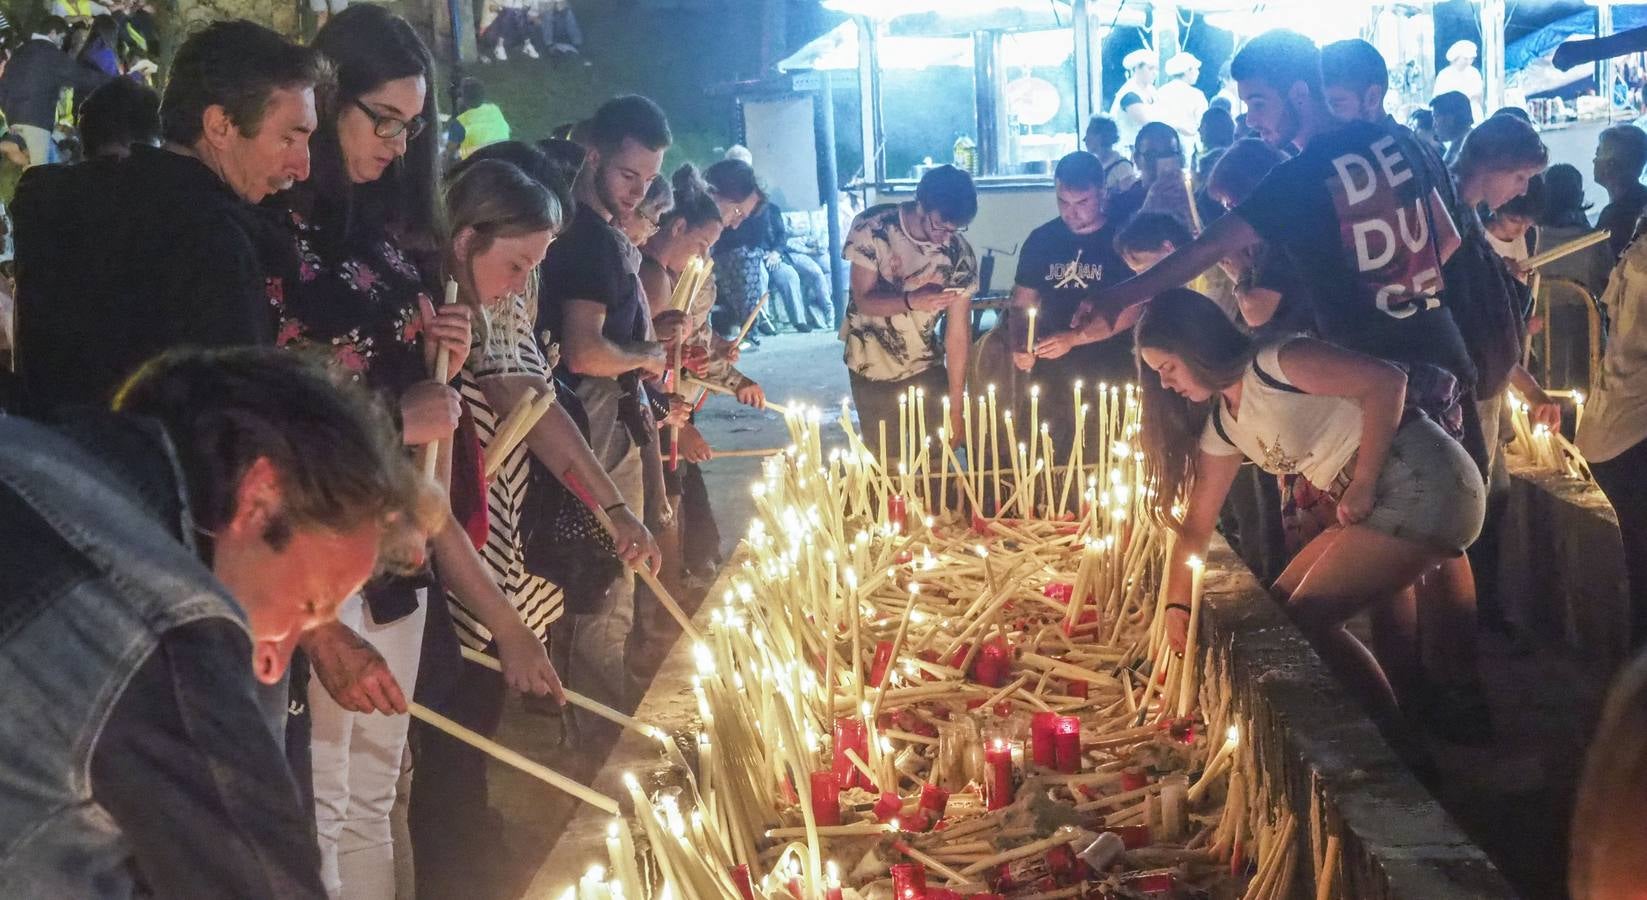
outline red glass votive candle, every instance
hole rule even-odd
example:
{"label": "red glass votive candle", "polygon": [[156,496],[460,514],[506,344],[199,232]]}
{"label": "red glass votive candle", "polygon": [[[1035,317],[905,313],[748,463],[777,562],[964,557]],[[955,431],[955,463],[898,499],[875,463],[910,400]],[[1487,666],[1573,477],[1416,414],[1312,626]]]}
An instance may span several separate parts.
{"label": "red glass votive candle", "polygon": [[942,819],[946,810],[950,792],[933,783],[925,783],[922,788],[918,804],[919,808],[928,813],[932,821]]}
{"label": "red glass votive candle", "polygon": [[985,760],[987,808],[991,810],[1002,808],[1011,804],[1013,797],[1013,779],[1012,756],[1010,746],[1003,740],[997,739],[985,748]]}
{"label": "red glass votive candle", "polygon": [[1065,604],[1069,603],[1073,595],[1073,584],[1065,582],[1051,582],[1044,588],[1043,593],[1046,597]]}
{"label": "red glass votive candle", "polygon": [[894,900],[926,900],[927,894],[924,865],[916,863],[899,863],[891,866],[892,890]]}
{"label": "red glass votive candle", "polygon": [[893,495],[888,498],[888,517],[890,522],[901,531],[907,531],[907,501],[902,495]]}
{"label": "red glass votive candle", "polygon": [[896,792],[882,792],[872,811],[878,822],[886,823],[897,817],[902,809],[902,800]]}
{"label": "red glass votive candle", "polygon": [[1059,716],[1054,725],[1053,741],[1054,753],[1054,766],[1059,773],[1075,773],[1081,770],[1081,752],[1080,719],[1074,716]]}
{"label": "red glass votive candle", "polygon": [[1032,758],[1035,765],[1050,768],[1055,766],[1054,732],[1058,714],[1051,712],[1035,712],[1031,718],[1031,732]]}
{"label": "red glass votive candle", "polygon": [[998,638],[984,644],[974,661],[972,676],[977,683],[990,687],[1001,687],[1006,683],[1012,659],[1012,648],[1003,640]]}
{"label": "red glass votive candle", "polygon": [[1176,889],[1176,878],[1174,872],[1169,869],[1131,873],[1121,878],[1121,886],[1145,897],[1171,897]]}
{"label": "red glass votive candle", "polygon": [[1084,700],[1089,699],[1090,693],[1090,688],[1089,683],[1085,680],[1079,680],[1071,679],[1066,681],[1066,685],[1065,689],[1066,695],[1078,698]]}
{"label": "red glass votive candle", "polygon": [[731,869],[731,877],[743,900],[754,900],[754,895],[750,871],[748,864],[739,864]]}
{"label": "red glass votive candle", "polygon": [[811,800],[813,815],[816,823],[821,826],[840,825],[842,819],[839,799],[840,785],[833,770],[824,770],[811,772]]}
{"label": "red glass votive candle", "polygon": [[853,717],[836,718],[833,728],[833,750],[832,771],[836,778],[837,789],[855,786],[868,787],[867,779],[845,754],[848,749],[853,750],[862,760],[867,760],[868,746],[867,730],[863,720]]}
{"label": "red glass votive candle", "polygon": [[1148,784],[1148,778],[1143,766],[1131,766],[1122,770],[1120,784],[1121,790],[1125,792],[1141,789]]}
{"label": "red glass votive candle", "polygon": [[871,664],[868,684],[877,686],[881,684],[892,661],[893,641],[889,640],[881,640],[877,642]]}

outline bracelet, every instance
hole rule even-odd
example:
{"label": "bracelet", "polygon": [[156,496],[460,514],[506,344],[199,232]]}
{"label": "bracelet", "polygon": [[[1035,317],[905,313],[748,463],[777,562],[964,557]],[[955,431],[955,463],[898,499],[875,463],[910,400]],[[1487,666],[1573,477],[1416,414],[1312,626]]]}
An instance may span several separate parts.
{"label": "bracelet", "polygon": [[1185,604],[1179,603],[1169,603],[1164,608],[1168,610],[1180,610],[1187,614],[1192,613],[1191,607]]}
{"label": "bracelet", "polygon": [[906,311],[913,311],[913,310],[910,298],[910,292],[906,291],[903,294],[903,301]]}
{"label": "bracelet", "polygon": [[626,503],[622,501],[603,507],[602,510],[605,513],[610,514],[613,510],[621,508],[626,508]]}

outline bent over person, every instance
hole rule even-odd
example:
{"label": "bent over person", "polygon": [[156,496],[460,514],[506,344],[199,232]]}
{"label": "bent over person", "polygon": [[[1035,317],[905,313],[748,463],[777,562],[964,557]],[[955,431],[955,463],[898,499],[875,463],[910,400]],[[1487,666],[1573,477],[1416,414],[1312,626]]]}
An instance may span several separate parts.
{"label": "bent over person", "polygon": [[381,548],[423,546],[409,525],[423,521],[424,484],[405,458],[385,417],[356,391],[340,388],[295,355],[249,349],[168,356],[146,366],[122,391],[114,414],[103,413],[53,429],[18,418],[0,420],[0,605],[0,671],[6,724],[0,732],[0,895],[8,898],[131,897],[137,881],[163,897],[324,898],[311,820],[255,695],[256,682],[277,683],[300,634],[325,621],[378,567]]}

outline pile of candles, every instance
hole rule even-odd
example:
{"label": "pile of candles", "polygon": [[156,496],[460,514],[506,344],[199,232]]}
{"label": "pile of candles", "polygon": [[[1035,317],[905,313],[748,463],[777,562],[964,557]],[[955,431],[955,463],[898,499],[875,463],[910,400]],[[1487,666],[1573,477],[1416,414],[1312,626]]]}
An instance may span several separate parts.
{"label": "pile of candles", "polygon": [[1097,406],[1091,447],[1079,435],[1060,461],[1034,410],[1023,443],[992,391],[968,405],[958,453],[944,424],[928,430],[922,397],[906,397],[902,438],[889,448],[882,428],[874,451],[841,409],[845,446],[823,452],[820,410],[790,405],[785,413],[793,445],[768,461],[753,490],[757,515],[695,653],[696,764],[656,794],[625,778],[637,828],[621,817],[611,822],[606,865],[593,869],[567,896],[579,898],[948,900],[961,897],[1173,897],[1216,886],[1225,896],[1282,897],[1289,887],[1267,781],[1254,776],[1227,693],[1200,676],[1195,627],[1201,602],[1200,563],[1194,563],[1190,653],[1180,659],[1166,640],[1160,585],[1169,534],[1147,513],[1153,496],[1137,452],[1138,404],[1132,388],[1100,387],[1087,401],[1078,385],[1071,399],[1081,421]]}
{"label": "pile of candles", "polygon": [[[1587,462],[1577,447],[1560,432],[1544,424],[1531,422],[1529,404],[1513,391],[1508,393],[1506,400],[1506,414],[1510,416],[1513,436],[1507,451],[1524,464],[1543,471],[1560,474],[1582,481],[1593,481]],[[1570,397],[1574,406],[1574,430],[1581,424],[1584,411],[1584,394],[1575,391],[1548,391],[1552,397]]]}

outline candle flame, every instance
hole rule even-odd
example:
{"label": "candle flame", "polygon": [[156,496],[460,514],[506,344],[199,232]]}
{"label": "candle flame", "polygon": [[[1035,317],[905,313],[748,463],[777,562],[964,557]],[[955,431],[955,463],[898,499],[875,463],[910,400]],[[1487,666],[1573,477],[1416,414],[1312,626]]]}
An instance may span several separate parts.
{"label": "candle flame", "polygon": [[585,881],[598,882],[605,881],[605,867],[598,863],[594,863],[589,866],[584,876]]}
{"label": "candle flame", "polygon": [[1204,564],[1203,560],[1197,555],[1192,555],[1186,560],[1186,564],[1192,569],[1201,569]]}
{"label": "candle flame", "polygon": [[609,838],[614,839],[619,839],[621,832],[620,820],[614,819],[608,824],[607,833]]}
{"label": "candle flame", "polygon": [[1240,730],[1238,725],[1232,724],[1228,727],[1226,735],[1227,741],[1232,744],[1238,744],[1240,736]]}

